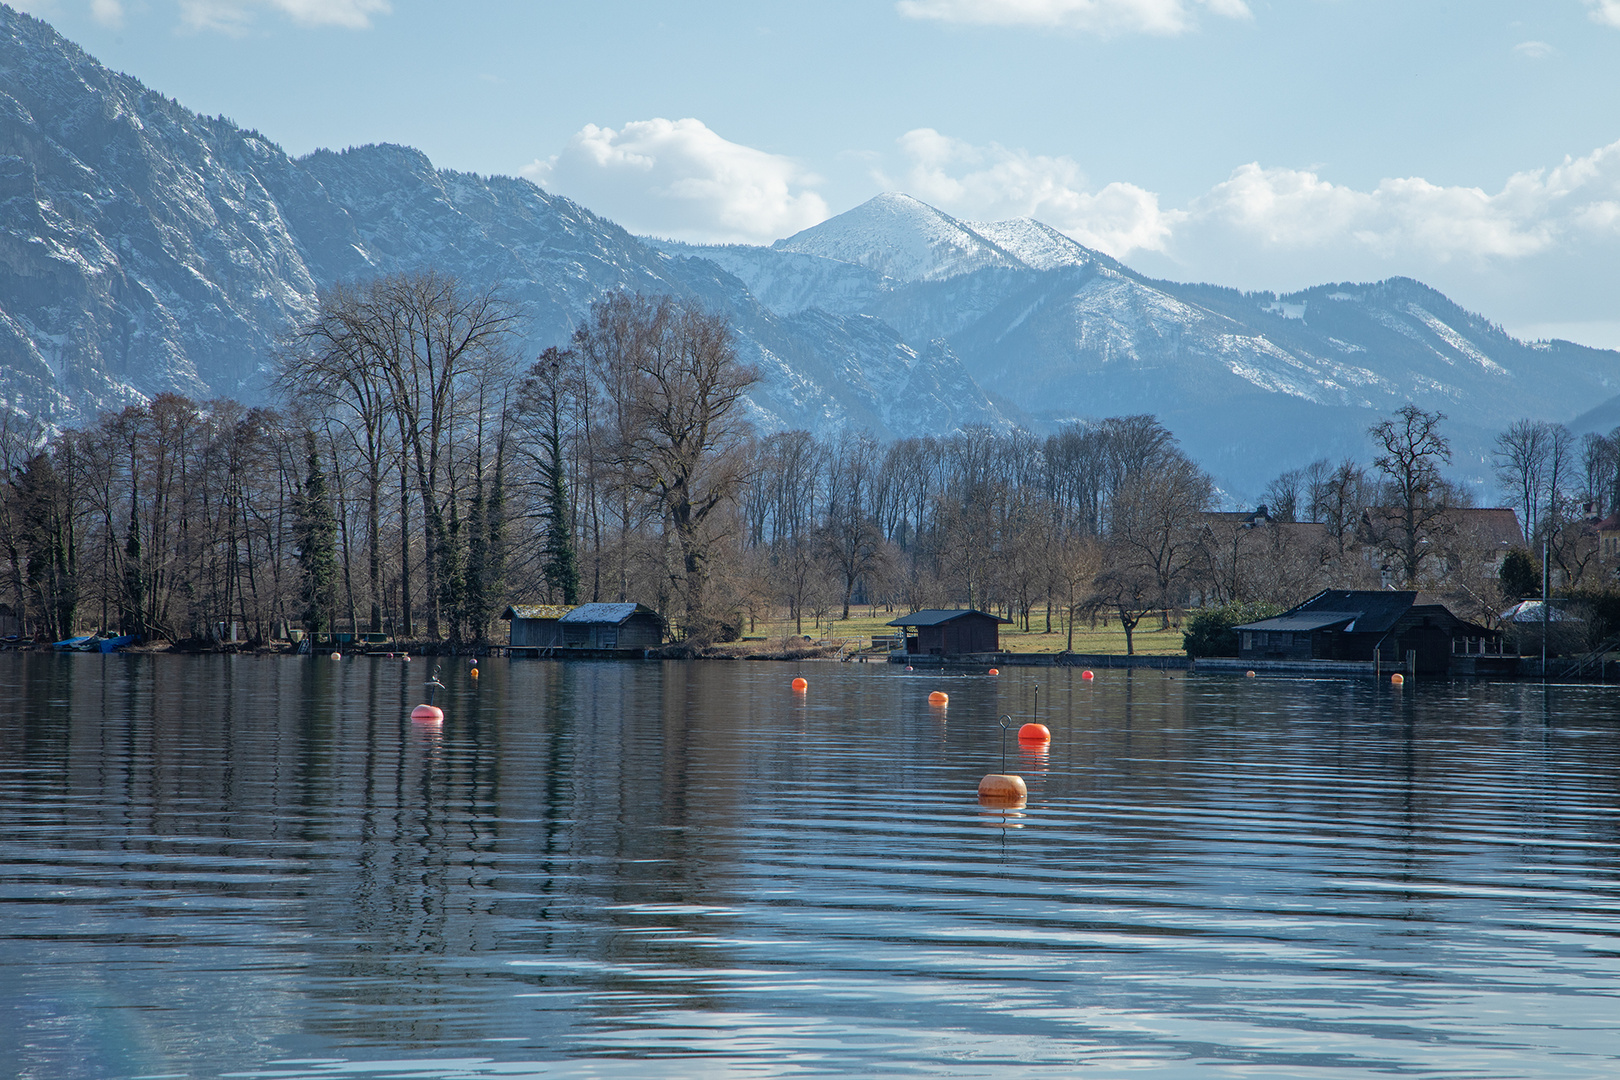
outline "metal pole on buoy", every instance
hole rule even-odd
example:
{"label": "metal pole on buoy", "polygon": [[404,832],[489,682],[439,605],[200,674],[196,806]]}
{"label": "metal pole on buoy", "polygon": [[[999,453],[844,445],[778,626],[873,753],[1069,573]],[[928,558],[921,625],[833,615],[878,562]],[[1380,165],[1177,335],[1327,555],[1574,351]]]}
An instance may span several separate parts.
{"label": "metal pole on buoy", "polygon": [[437,667],[426,684],[429,689],[429,702],[425,704],[419,704],[412,711],[412,720],[431,722],[438,722],[443,720],[444,716],[442,709],[433,704],[436,690],[446,688],[437,678]]}
{"label": "metal pole on buoy", "polygon": [[1006,732],[1012,721],[1011,715],[1004,715],[999,722],[1002,734],[1002,773],[988,774],[981,779],[978,788],[980,803],[998,806],[1022,806],[1027,796],[1027,787],[1021,776],[1006,773]]}

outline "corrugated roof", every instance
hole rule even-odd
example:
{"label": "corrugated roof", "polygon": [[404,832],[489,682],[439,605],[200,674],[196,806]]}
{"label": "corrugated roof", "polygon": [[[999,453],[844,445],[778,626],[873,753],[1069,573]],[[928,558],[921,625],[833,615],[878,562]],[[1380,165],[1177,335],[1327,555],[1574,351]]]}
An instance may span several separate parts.
{"label": "corrugated roof", "polygon": [[1309,631],[1326,628],[1341,623],[1352,622],[1358,618],[1360,612],[1344,612],[1323,611],[1310,613],[1287,614],[1235,627],[1238,630],[1261,631]]}
{"label": "corrugated roof", "polygon": [[536,620],[543,619],[560,619],[573,609],[570,605],[553,605],[515,604],[508,607],[499,618],[510,621],[515,618]]}
{"label": "corrugated roof", "polygon": [[657,615],[653,610],[637,603],[588,603],[577,607],[562,617],[561,622],[572,624],[588,623],[597,624],[621,624],[637,613]]}
{"label": "corrugated roof", "polygon": [[1010,620],[974,609],[923,609],[889,622],[888,626],[930,626],[939,625],[969,615],[976,615],[993,619],[999,623],[1010,623]]}

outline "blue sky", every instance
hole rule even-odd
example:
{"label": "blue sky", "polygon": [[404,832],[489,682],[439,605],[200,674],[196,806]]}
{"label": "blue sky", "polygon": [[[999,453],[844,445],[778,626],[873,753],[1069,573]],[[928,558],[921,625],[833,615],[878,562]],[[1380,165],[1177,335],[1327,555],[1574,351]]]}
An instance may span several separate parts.
{"label": "blue sky", "polygon": [[24,0],[23,4],[103,61],[196,109],[258,129],[293,153],[389,140],[422,148],[440,167],[528,176],[638,231],[695,240],[769,242],[886,190],[903,190],[967,220],[1035,216],[1152,274],[1274,290],[1403,274],[1425,280],[1517,333],[1620,345],[1620,0],[821,0],[815,3],[557,3],[531,0]]}

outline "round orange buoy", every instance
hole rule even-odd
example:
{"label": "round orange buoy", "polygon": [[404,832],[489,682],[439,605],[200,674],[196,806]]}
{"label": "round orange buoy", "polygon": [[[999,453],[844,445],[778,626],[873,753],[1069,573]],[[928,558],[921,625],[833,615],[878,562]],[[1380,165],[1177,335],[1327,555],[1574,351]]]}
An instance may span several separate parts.
{"label": "round orange buoy", "polygon": [[905,669],[907,671],[913,671],[914,669],[911,665],[907,665]]}
{"label": "round orange buoy", "polygon": [[1247,678],[1255,678],[1256,674],[1253,670],[1249,670],[1245,672]]}
{"label": "round orange buoy", "polygon": [[807,680],[802,677],[795,677],[792,681],[791,686],[794,691],[802,692],[807,690],[808,684]]}
{"label": "round orange buoy", "polygon": [[1051,742],[1051,734],[1049,729],[1043,724],[1033,722],[1022,725],[1018,732],[1018,740],[1022,743],[1033,743],[1043,744]]}
{"label": "round orange buoy", "polygon": [[1090,681],[1094,679],[1094,675],[1092,671],[1088,670],[1084,670],[1081,677],[1085,681]]}
{"label": "round orange buoy", "polygon": [[1401,673],[1396,673],[1391,676],[1391,682],[1393,685],[1400,686],[1404,684],[1404,677]]}
{"label": "round orange buoy", "polygon": [[330,654],[330,658],[334,660],[342,660],[342,655],[339,651],[334,651]]}
{"label": "round orange buoy", "polygon": [[428,722],[441,722],[444,717],[443,710],[436,706],[425,704],[420,704],[414,708],[411,715],[413,720]]}
{"label": "round orange buoy", "polygon": [[475,680],[479,677],[479,669],[476,667],[472,667],[469,671],[470,677]]}
{"label": "round orange buoy", "polygon": [[931,705],[947,705],[949,699],[947,693],[940,691],[934,691],[930,693],[928,700]]}
{"label": "round orange buoy", "polygon": [[990,668],[987,673],[992,676],[998,676],[1000,671],[996,668]]}
{"label": "round orange buoy", "polygon": [[1014,774],[987,774],[981,780],[978,787],[978,794],[981,800],[1008,801],[1021,801],[1027,798],[1027,787],[1022,777]]}

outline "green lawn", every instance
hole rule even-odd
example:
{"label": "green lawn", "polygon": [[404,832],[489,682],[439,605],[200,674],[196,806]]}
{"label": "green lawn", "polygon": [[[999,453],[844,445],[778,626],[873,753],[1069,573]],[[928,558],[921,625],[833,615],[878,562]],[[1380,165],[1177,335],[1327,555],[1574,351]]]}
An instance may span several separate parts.
{"label": "green lawn", "polygon": [[[868,647],[873,636],[896,633],[885,624],[904,613],[879,611],[874,615],[868,607],[852,608],[850,620],[823,619],[818,627],[814,619],[803,620],[803,634],[815,641],[850,641]],[[1005,624],[1000,631],[1000,646],[1006,651],[1028,653],[1056,653],[1066,648],[1067,637],[1060,621],[1054,615],[1054,633],[1044,633],[1044,612],[1038,612],[1031,620],[1032,630],[1028,633]],[[1074,636],[1074,652],[1125,655],[1126,639],[1116,620],[1111,619],[1106,627],[1100,622],[1095,630],[1084,621],[1077,624]],[[1182,632],[1173,622],[1170,630],[1160,631],[1160,618],[1150,616],[1139,625],[1134,636],[1135,653],[1145,655],[1182,654]],[[757,621],[751,630],[745,625],[745,637],[777,642],[796,633],[793,619],[783,618]]]}

